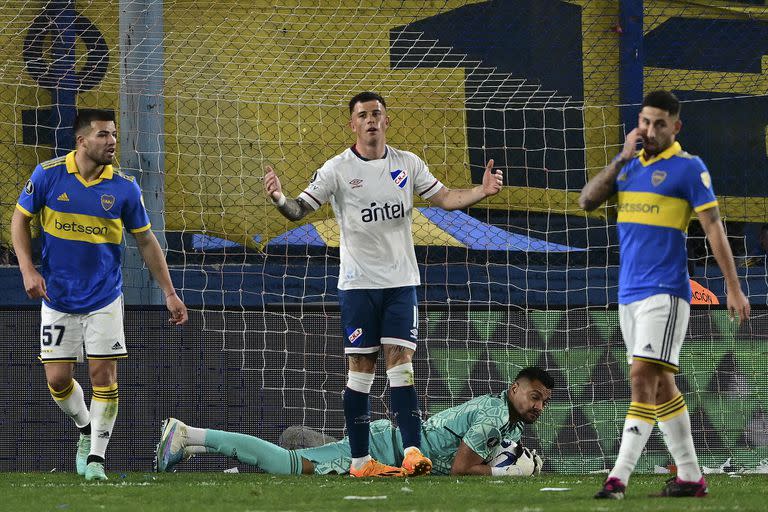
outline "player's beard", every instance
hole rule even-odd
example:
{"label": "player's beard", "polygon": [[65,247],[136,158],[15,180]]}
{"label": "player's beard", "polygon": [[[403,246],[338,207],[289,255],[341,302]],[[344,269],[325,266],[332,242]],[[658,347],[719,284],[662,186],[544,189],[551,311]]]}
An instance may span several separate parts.
{"label": "player's beard", "polygon": [[89,158],[98,165],[111,165],[114,159],[113,155],[105,150],[98,153],[99,154],[94,154],[90,152],[88,154]]}

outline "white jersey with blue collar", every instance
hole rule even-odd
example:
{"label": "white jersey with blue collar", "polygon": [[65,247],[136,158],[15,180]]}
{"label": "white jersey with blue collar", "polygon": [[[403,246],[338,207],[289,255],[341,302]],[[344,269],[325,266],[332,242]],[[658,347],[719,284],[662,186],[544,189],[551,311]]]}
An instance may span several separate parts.
{"label": "white jersey with blue collar", "polygon": [[338,285],[340,290],[359,289],[379,289],[420,285],[411,229],[414,191],[426,200],[444,187],[431,173],[424,161],[413,153],[386,146],[385,156],[381,159],[367,160],[361,157],[351,148],[329,160],[314,174],[309,185],[298,197],[315,209],[330,201],[340,230],[340,253],[341,261]]}

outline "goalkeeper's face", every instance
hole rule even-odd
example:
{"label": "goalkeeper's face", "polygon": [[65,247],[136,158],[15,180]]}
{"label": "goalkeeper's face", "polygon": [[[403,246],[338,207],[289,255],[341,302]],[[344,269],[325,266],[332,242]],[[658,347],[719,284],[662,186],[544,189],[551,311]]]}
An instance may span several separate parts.
{"label": "goalkeeper's face", "polygon": [[538,419],[544,409],[548,404],[551,398],[552,391],[543,384],[537,380],[521,379],[512,384],[509,389],[508,394],[509,400],[515,412],[520,420],[527,424],[532,424]]}

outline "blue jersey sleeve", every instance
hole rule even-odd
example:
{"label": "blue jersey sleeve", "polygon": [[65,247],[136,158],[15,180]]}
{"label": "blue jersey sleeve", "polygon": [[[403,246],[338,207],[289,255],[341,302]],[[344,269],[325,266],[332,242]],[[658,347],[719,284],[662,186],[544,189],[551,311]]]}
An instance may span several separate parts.
{"label": "blue jersey sleeve", "polygon": [[17,205],[17,208],[27,215],[32,216],[38,213],[45,205],[45,200],[48,184],[46,177],[46,171],[38,164],[20,194]]}
{"label": "blue jersey sleeve", "polygon": [[128,199],[123,209],[122,218],[126,228],[130,233],[135,233],[147,230],[151,227],[150,221],[144,205],[143,200],[139,186],[134,182],[130,182],[131,191]]}
{"label": "blue jersey sleeve", "polygon": [[711,177],[706,166],[702,160],[697,157],[693,157],[690,161],[690,166],[683,184],[683,191],[686,197],[696,212],[702,211],[717,206],[717,201],[712,184]]}

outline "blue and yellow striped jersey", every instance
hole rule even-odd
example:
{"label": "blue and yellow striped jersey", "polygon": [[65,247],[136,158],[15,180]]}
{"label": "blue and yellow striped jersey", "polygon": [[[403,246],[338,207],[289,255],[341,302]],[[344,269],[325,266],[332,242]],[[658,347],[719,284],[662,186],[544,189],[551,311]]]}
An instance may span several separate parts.
{"label": "blue and yellow striped jersey", "polygon": [[49,301],[45,301],[51,309],[67,313],[87,313],[108,305],[121,294],[122,285],[121,262],[123,226],[134,234],[150,229],[150,222],[142,201],[140,189],[132,177],[125,175],[106,165],[98,179],[87,183],[78,172],[73,151],[65,156],[39,164],[21,193],[16,208],[27,216],[40,215],[42,243],[42,259],[41,272],[45,279]]}
{"label": "blue and yellow striped jersey", "polygon": [[621,170],[616,179],[618,194],[618,228],[620,247],[619,303],[626,304],[657,294],[671,294],[690,302],[691,292],[687,268],[687,251],[686,246],[687,228],[693,211],[698,212],[717,206],[709,172],[701,159],[683,151],[679,143],[675,143],[656,157],[646,160],[642,151]]}

